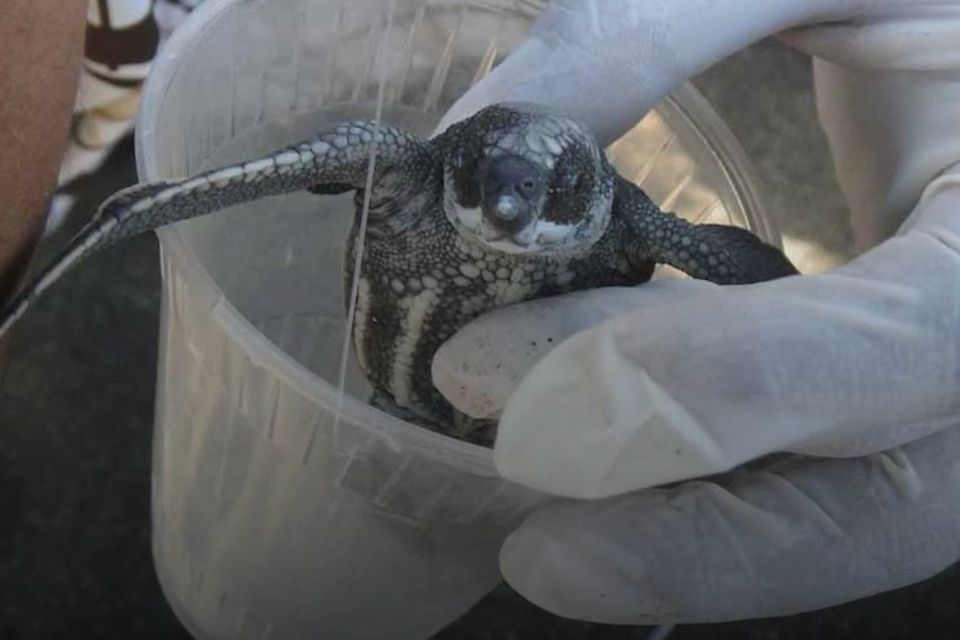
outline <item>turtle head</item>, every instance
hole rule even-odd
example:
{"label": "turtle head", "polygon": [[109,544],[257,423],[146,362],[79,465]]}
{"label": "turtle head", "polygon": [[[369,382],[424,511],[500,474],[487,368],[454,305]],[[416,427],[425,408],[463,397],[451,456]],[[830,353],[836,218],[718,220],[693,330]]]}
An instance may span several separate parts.
{"label": "turtle head", "polygon": [[495,105],[456,125],[444,159],[445,208],[448,219],[462,234],[495,250],[511,253],[549,253],[589,248],[607,227],[612,204],[614,172],[592,136],[575,120],[529,105]]}

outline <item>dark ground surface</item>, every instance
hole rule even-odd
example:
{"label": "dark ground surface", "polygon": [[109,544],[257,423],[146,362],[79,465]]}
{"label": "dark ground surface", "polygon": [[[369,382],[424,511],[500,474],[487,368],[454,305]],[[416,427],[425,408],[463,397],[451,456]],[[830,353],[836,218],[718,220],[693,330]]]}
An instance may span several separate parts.
{"label": "dark ground surface", "polygon": [[[189,639],[167,606],[154,575],[149,543],[150,459],[159,293],[156,240],[150,235],[107,252],[68,277],[38,305],[16,330],[10,365],[0,393],[0,616],[0,640],[114,638]],[[767,44],[747,51],[700,78],[697,84],[721,111],[758,166],[771,210],[787,232],[841,254],[850,240],[837,210],[844,207],[830,176],[825,144],[814,125],[806,62]],[[676,628],[670,640],[730,639],[770,640],[954,638],[960,625],[960,574],[953,569],[923,584],[826,611],[786,619]],[[637,639],[648,637],[649,629],[608,627],[565,621],[537,610],[504,586],[438,637],[444,640]],[[98,175],[79,184],[79,210],[88,211],[110,192],[135,180],[129,140]],[[810,202],[817,202],[817,212],[804,211]],[[62,241],[69,230],[65,229],[52,242]]]}

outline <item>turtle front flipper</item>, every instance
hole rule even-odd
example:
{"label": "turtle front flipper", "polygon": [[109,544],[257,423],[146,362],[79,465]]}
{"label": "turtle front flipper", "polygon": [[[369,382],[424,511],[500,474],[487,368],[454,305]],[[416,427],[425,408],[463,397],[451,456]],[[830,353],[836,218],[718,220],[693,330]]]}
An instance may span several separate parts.
{"label": "turtle front flipper", "polygon": [[[375,198],[379,189],[395,198],[404,195],[397,190],[398,177],[409,176],[412,184],[423,185],[423,175],[432,175],[432,167],[439,166],[428,143],[409,132],[371,122],[354,122],[340,125],[311,139],[285,148],[260,158],[215,169],[189,178],[136,185],[116,193],[103,203],[94,217],[38,276],[24,287],[0,312],[0,338],[41,294],[70,268],[87,256],[125,239],[172,223],[197,217],[260,198],[306,190],[335,192],[346,189],[364,189],[369,185]],[[371,158],[375,158],[374,171],[370,172]]]}
{"label": "turtle front flipper", "polygon": [[628,253],[636,262],[652,262],[671,266],[695,278],[722,284],[744,284],[764,281],[797,274],[797,269],[779,249],[768,244],[749,231],[738,227],[713,224],[697,225],[672,214],[661,211],[640,188],[621,178],[618,183],[613,212],[625,221],[629,234],[625,240]]}

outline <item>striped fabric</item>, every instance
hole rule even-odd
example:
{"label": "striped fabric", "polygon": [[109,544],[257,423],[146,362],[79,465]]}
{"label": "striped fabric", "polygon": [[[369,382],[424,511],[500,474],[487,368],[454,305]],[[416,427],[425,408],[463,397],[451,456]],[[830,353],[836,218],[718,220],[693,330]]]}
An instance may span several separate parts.
{"label": "striped fabric", "polygon": [[84,61],[74,110],[75,114],[70,141],[61,165],[58,182],[61,188],[52,203],[47,225],[48,232],[57,228],[63,221],[73,203],[69,188],[75,180],[96,171],[119,141],[131,132],[139,103],[142,85],[162,44],[202,0],[89,0]]}

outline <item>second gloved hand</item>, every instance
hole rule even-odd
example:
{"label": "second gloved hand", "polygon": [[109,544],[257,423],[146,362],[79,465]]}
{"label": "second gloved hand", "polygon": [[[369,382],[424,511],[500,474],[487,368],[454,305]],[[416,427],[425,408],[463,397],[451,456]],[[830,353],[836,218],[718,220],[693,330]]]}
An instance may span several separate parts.
{"label": "second gloved hand", "polygon": [[[698,282],[655,283],[634,289],[595,291],[506,308],[475,321],[442,349],[434,362],[435,380],[451,401],[468,413],[487,417],[502,412],[494,460],[505,477],[559,495],[593,500],[559,505],[534,514],[506,543],[501,559],[505,577],[527,598],[560,615],[607,622],[703,622],[792,613],[832,605],[927,578],[960,558],[960,429],[960,334],[960,114],[960,53],[960,9],[957,2],[703,2],[680,0],[672,4],[637,2],[562,3],[514,60],[513,69],[549,68],[549,60],[564,55],[555,23],[586,25],[583,7],[619,9],[595,23],[611,24],[627,7],[642,16],[661,11],[660,35],[688,34],[693,59],[653,58],[646,73],[657,91],[707,63],[770,32],[803,23],[831,20],[832,24],[793,30],[786,40],[816,55],[818,105],[865,254],[833,272],[741,287],[720,287]],[[632,104],[652,103],[653,94],[615,105],[589,104],[592,94],[539,87],[541,101],[601,120],[608,109],[625,124]],[[608,38],[598,38],[588,59],[622,66],[632,50],[623,18]],[[502,75],[463,100],[530,98],[534,80],[513,84]],[[782,451],[811,455],[715,476]],[[682,43],[665,36],[659,41],[673,52]],[[738,20],[721,22],[722,8],[738,14]],[[605,124],[611,136],[624,127]],[[681,481],[669,490],[650,488]]]}

